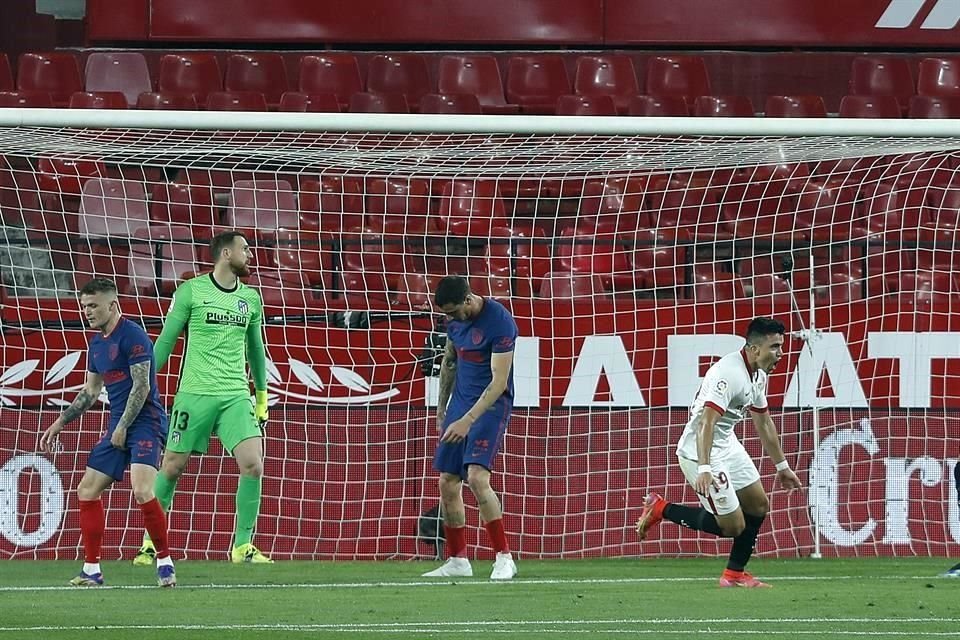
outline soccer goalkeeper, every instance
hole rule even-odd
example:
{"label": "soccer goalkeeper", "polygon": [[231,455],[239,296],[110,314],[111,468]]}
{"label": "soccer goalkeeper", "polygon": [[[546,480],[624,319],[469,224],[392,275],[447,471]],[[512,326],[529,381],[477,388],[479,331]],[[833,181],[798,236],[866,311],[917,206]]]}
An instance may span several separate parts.
{"label": "soccer goalkeeper", "polygon": [[[218,235],[211,241],[214,271],[188,280],[177,288],[172,305],[155,346],[156,367],[158,371],[165,365],[180,334],[186,329],[188,336],[178,389],[174,399],[164,457],[154,490],[165,511],[169,510],[176,484],[193,453],[206,453],[212,433],[216,433],[223,446],[236,460],[240,473],[236,494],[236,520],[231,562],[268,563],[273,561],[258,550],[251,542],[261,502],[261,479],[263,471],[262,428],[267,419],[265,348],[262,336],[262,302],[258,292],[240,282],[239,277],[248,275],[252,254],[243,233],[230,231]],[[155,553],[152,541],[145,535],[143,545],[133,561],[135,565],[150,566]],[[246,365],[248,361],[254,382],[256,402],[251,406]]]}

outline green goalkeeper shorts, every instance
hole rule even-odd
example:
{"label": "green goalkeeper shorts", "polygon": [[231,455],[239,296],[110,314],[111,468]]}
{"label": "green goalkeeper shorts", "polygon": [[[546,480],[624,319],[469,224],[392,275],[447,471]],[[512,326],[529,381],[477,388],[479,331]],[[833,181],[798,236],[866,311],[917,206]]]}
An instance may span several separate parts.
{"label": "green goalkeeper shorts", "polygon": [[261,437],[262,433],[255,418],[253,404],[249,395],[245,394],[239,395],[214,396],[180,392],[175,395],[170,421],[166,449],[178,453],[207,453],[211,436],[215,433],[226,450],[232,453],[235,447],[244,440],[254,437]]}

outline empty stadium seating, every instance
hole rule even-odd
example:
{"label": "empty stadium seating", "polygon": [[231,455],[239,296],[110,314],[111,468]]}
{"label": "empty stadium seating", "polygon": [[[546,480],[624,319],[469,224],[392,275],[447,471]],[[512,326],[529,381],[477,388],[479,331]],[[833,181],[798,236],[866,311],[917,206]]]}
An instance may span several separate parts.
{"label": "empty stadium seating", "polygon": [[153,91],[153,84],[145,56],[138,52],[98,52],[91,52],[87,58],[85,68],[85,87],[87,91],[95,92],[106,91],[118,91],[123,93],[129,106],[136,106],[139,94]]}
{"label": "empty stadium seating", "polygon": [[71,108],[104,109],[126,109],[128,106],[127,99],[124,93],[116,91],[86,91],[84,92],[76,92],[71,95],[68,105]]}
{"label": "empty stadium seating", "polygon": [[469,94],[476,95],[484,113],[517,113],[519,106],[507,104],[504,92],[504,87],[497,61],[492,55],[444,55],[439,59],[438,84],[438,92],[446,94]]}
{"label": "empty stadium seating", "polygon": [[896,99],[902,111],[906,109],[910,98],[916,94],[916,87],[908,60],[904,58],[885,56],[859,56],[852,61],[849,83],[849,94],[857,96],[886,97],[892,97]]}
{"label": "empty stadium seating", "polygon": [[367,71],[367,91],[376,94],[398,94],[403,95],[407,102],[414,110],[418,109],[422,96],[433,91],[425,59],[417,54],[390,54],[388,55],[376,55],[369,61]]}
{"label": "empty stadium seating", "polygon": [[335,94],[342,107],[346,107],[351,95],[364,90],[364,85],[356,58],[352,54],[344,53],[325,53],[327,54],[307,55],[300,58],[298,87],[299,91],[307,95],[320,94]]}
{"label": "empty stadium seating", "polygon": [[278,107],[280,111],[297,112],[338,112],[342,109],[336,95],[331,93],[317,94],[309,94],[298,92],[287,91],[282,94]]}
{"label": "empty stadium seating", "polygon": [[187,94],[193,94],[198,104],[203,104],[206,100],[208,93],[223,90],[222,74],[218,60],[214,55],[207,53],[178,53],[163,55],[160,61],[159,75],[157,85],[158,91],[165,92]]}
{"label": "empty stadium seating", "polygon": [[225,73],[224,86],[225,91],[244,92],[253,92],[262,94],[268,104],[275,105],[279,104],[282,95],[290,89],[284,58],[278,53],[233,53],[228,59]]}
{"label": "empty stadium seating", "polygon": [[506,96],[510,103],[519,105],[524,113],[554,113],[556,102],[561,95],[572,93],[571,83],[562,57],[554,54],[544,54],[542,55],[523,55],[511,57],[508,64]]}
{"label": "empty stadium seating", "polygon": [[55,104],[65,106],[74,92],[85,90],[78,61],[74,54],[61,52],[43,52],[41,53],[24,53],[19,56],[17,72],[17,89],[21,91],[33,91],[49,93]]}
{"label": "empty stadium seating", "polygon": [[574,82],[574,90],[576,94],[591,97],[608,96],[612,98],[618,111],[622,113],[626,111],[631,97],[640,94],[635,68],[632,59],[626,55],[610,55],[582,56],[577,58]]}

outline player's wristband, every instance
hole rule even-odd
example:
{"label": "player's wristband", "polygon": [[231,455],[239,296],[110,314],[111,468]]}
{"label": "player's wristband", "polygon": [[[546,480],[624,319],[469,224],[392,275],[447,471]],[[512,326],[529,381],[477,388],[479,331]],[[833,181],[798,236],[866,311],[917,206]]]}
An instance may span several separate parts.
{"label": "player's wristband", "polygon": [[775,464],[776,471],[780,471],[787,470],[790,468],[788,461],[785,459]]}
{"label": "player's wristband", "polygon": [[710,465],[708,464],[704,464],[706,465],[698,465],[697,470],[698,474],[707,473],[712,473],[712,469]]}

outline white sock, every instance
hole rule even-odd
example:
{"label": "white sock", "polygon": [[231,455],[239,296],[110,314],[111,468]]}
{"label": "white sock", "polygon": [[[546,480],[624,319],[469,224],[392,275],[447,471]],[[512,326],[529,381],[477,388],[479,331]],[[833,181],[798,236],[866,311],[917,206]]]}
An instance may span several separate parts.
{"label": "white sock", "polygon": [[101,572],[101,570],[99,562],[95,563],[90,563],[84,562],[82,570],[84,574],[90,575],[94,575]]}
{"label": "white sock", "polygon": [[156,563],[157,567],[166,566],[172,566],[174,565],[172,557],[168,556],[164,558],[157,558]]}

